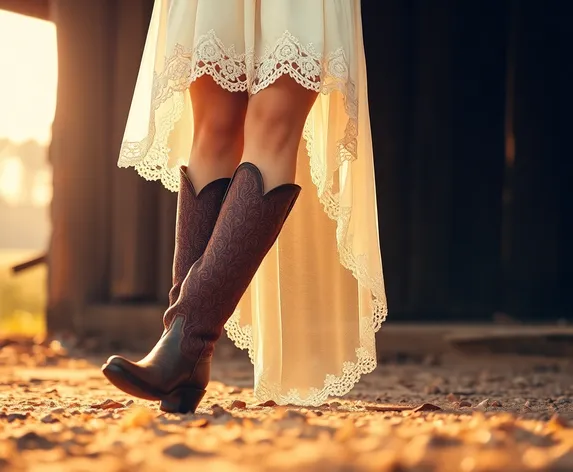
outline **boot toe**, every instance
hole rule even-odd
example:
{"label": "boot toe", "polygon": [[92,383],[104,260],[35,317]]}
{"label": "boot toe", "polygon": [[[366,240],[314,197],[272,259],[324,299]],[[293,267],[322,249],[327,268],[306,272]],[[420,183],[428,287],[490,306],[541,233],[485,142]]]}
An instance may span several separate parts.
{"label": "boot toe", "polygon": [[120,356],[111,356],[108,360],[102,367],[102,371],[106,378],[115,386],[124,392],[139,398],[150,400],[159,400],[158,393],[144,380],[143,369],[136,364]]}
{"label": "boot toe", "polygon": [[114,355],[110,357],[109,357],[105,363],[104,365],[110,366],[114,366],[130,370],[130,367],[134,367],[134,363],[126,358],[118,355]]}

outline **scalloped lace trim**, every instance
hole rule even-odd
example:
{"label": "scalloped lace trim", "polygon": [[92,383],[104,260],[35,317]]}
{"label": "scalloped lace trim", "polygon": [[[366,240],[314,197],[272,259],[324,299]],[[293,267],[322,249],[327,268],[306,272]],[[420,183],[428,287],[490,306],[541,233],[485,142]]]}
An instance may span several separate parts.
{"label": "scalloped lace trim", "polygon": [[[322,388],[311,389],[303,397],[296,389],[281,395],[279,386],[265,382],[264,372],[255,390],[256,397],[262,400],[273,400],[278,404],[321,405],[331,396],[339,397],[348,393],[364,374],[372,372],[376,366],[375,334],[387,317],[387,307],[382,274],[368,274],[363,255],[354,254],[345,242],[351,209],[340,207],[337,193],[333,189],[333,177],[342,165],[357,159],[358,107],[354,84],[349,77],[349,66],[343,50],[339,49],[322,58],[311,44],[304,46],[287,30],[278,41],[260,57],[255,57],[254,53],[237,54],[232,46],[228,48],[224,46],[213,30],[199,39],[193,51],[186,50],[183,46],[177,45],[172,56],[166,59],[163,73],[154,75],[152,110],[148,135],[141,142],[124,142],[120,152],[119,167],[134,167],[141,176],[148,180],[160,180],[170,191],[179,191],[178,171],[168,166],[168,138],[184,109],[184,95],[192,82],[207,73],[222,87],[230,91],[249,91],[252,95],[273,83],[282,75],[287,74],[305,88],[326,94],[336,91],[342,93],[348,118],[344,135],[337,144],[337,166],[326,174],[314,145],[312,132],[307,121],[303,135],[310,161],[311,177],[318,190],[318,196],[327,215],[337,223],[338,250],[341,264],[351,272],[361,286],[369,290],[372,295],[373,315],[360,318],[360,346],[356,350],[356,360],[343,363],[340,374],[327,374]],[[240,324],[240,313],[237,309],[225,326],[228,336],[239,349],[248,349],[250,360],[254,362],[252,326]],[[169,109],[161,111],[161,123],[156,123],[155,110],[168,105]]]}

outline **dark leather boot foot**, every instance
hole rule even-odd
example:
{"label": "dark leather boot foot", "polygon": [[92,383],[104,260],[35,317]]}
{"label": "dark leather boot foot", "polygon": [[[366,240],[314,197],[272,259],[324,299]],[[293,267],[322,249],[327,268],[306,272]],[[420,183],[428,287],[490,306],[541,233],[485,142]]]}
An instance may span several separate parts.
{"label": "dark leather boot foot", "polygon": [[160,409],[165,412],[174,413],[194,413],[207,391],[189,386],[181,386],[176,388],[170,392],[165,393],[142,381],[137,377],[133,376],[126,370],[120,368],[116,359],[110,364],[105,364],[102,369],[103,373],[112,384],[121,390],[130,395],[147,400],[154,401],[160,401]]}
{"label": "dark leather boot foot", "polygon": [[106,378],[115,386],[122,391],[137,398],[153,401],[158,401],[159,399],[160,392],[156,392],[152,387],[147,385],[143,382],[140,382],[138,378],[130,375],[129,371],[121,367],[122,362],[132,362],[119,356],[115,356],[109,359],[102,367],[102,371]]}
{"label": "dark leather boot foot", "polygon": [[170,392],[165,393],[153,386],[147,384],[139,378],[131,374],[129,370],[124,370],[119,364],[117,357],[110,362],[103,365],[102,370],[107,379],[115,386],[126,393],[136,397],[151,401],[160,401],[160,409],[165,412],[174,413],[194,413],[206,393],[206,389],[201,389],[191,386],[183,386],[177,387]]}
{"label": "dark leather boot foot", "polygon": [[102,367],[102,372],[111,383],[124,392],[136,397],[153,401],[160,401],[162,410],[168,412],[177,412],[181,413],[194,412],[205,393],[205,388],[209,382],[211,361],[211,357],[205,357],[193,362],[181,354],[180,347],[184,335],[183,330],[184,321],[183,317],[176,317],[154,348],[145,358],[137,362],[133,362],[120,356],[112,356]]}

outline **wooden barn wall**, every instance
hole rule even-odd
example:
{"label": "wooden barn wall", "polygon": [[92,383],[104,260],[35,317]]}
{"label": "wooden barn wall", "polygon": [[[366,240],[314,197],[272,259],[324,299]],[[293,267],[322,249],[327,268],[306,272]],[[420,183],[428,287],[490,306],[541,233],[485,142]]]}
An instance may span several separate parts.
{"label": "wooden barn wall", "polygon": [[387,0],[376,4],[363,1],[363,11],[376,168],[377,174],[380,228],[390,310],[403,318],[481,318],[500,308],[500,242],[501,202],[504,173],[504,139],[506,71],[507,11],[497,0],[473,2]]}
{"label": "wooden barn wall", "polygon": [[0,0],[0,9],[9,11],[46,20],[50,19],[50,0]]}
{"label": "wooden barn wall", "polygon": [[512,0],[514,74],[513,85],[515,152],[515,162],[511,170],[512,197],[509,230],[507,235],[505,303],[509,312],[540,319],[566,319],[573,321],[572,289],[573,285],[573,153],[571,145],[573,134],[573,65],[571,47],[571,27],[573,20],[573,11],[569,3],[554,0],[541,4],[537,2]]}
{"label": "wooden barn wall", "polygon": [[569,295],[573,281],[573,230],[572,153],[570,149],[572,100],[572,64],[568,39],[572,17],[566,2],[551,1],[545,6],[530,0],[486,0],[479,2],[388,0],[381,2],[362,2],[378,188],[380,229],[390,310],[396,320],[418,319],[462,321],[491,320],[493,312],[506,312],[518,320],[553,321],[560,318],[573,320],[573,305]]}
{"label": "wooden barn wall", "polygon": [[[492,312],[505,310],[521,319],[571,315],[567,292],[572,283],[571,156],[565,138],[570,135],[571,90],[571,63],[563,34],[567,29],[566,9],[556,2],[542,9],[533,1],[489,0],[474,2],[387,0],[380,2],[362,1],[378,191],[380,229],[390,310],[394,320],[450,320],[465,321],[491,319]],[[153,0],[113,1],[52,0],[52,18],[57,22],[60,60],[59,96],[51,155],[54,167],[53,236],[50,252],[49,323],[52,329],[70,328],[82,331],[89,305],[126,306],[164,304],[169,286],[176,196],[138,177],[134,171],[116,170],[116,160],[141,55]],[[506,165],[506,130],[511,128],[515,141],[515,159]]]}

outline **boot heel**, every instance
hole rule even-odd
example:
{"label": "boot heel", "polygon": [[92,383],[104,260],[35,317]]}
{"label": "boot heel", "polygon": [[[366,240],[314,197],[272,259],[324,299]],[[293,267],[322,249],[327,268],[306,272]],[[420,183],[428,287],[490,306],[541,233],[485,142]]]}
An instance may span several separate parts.
{"label": "boot heel", "polygon": [[160,409],[165,412],[174,413],[195,413],[198,406],[207,391],[188,387],[178,387],[167,395],[161,398]]}

